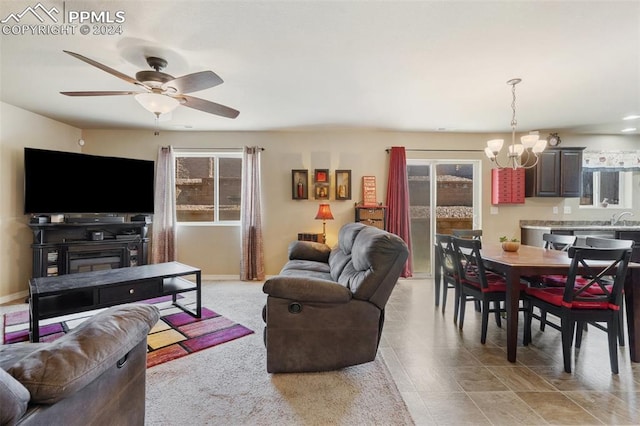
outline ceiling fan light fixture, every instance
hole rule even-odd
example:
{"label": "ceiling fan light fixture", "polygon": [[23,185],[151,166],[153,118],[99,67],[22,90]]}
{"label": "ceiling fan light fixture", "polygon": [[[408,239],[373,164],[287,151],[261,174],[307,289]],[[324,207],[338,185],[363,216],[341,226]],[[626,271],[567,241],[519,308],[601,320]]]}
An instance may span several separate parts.
{"label": "ceiling fan light fixture", "polygon": [[180,102],[172,97],[155,93],[140,93],[135,96],[136,101],[144,108],[154,114],[159,115],[165,114],[171,112],[180,105]]}

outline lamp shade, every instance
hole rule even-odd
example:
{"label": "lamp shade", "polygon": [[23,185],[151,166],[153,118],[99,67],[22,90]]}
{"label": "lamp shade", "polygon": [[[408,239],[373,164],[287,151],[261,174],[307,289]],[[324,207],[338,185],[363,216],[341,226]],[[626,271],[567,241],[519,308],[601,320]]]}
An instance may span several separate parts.
{"label": "lamp shade", "polygon": [[486,156],[491,160],[494,160],[496,156],[496,155],[489,147],[485,147],[484,151]]}
{"label": "lamp shade", "polygon": [[546,147],[547,141],[543,139],[539,139],[533,147],[532,150],[535,153],[539,153],[543,152]]}
{"label": "lamp shade", "polygon": [[503,139],[492,139],[494,140],[489,140],[487,143],[487,147],[495,154],[497,154],[501,149],[503,145],[504,141]]}
{"label": "lamp shade", "polygon": [[179,106],[180,102],[176,99],[172,97],[155,93],[140,93],[135,95],[135,99],[147,110],[157,115],[165,114],[172,111]]}
{"label": "lamp shade", "polygon": [[534,147],[538,141],[540,137],[536,134],[529,134],[521,137],[521,142],[525,149],[529,149]]}
{"label": "lamp shade", "polygon": [[334,218],[331,212],[330,205],[328,204],[320,204],[315,219],[329,220],[333,220]]}

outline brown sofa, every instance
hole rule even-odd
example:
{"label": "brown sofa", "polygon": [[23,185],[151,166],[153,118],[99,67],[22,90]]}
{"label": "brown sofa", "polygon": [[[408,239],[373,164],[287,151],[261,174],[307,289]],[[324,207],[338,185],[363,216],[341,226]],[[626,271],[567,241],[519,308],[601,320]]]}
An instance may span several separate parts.
{"label": "brown sofa", "polygon": [[143,425],[145,416],[145,393],[147,334],[159,319],[159,312],[156,307],[144,304],[127,304],[114,307],[97,314],[62,337],[50,343],[20,343],[0,346],[0,425]]}
{"label": "brown sofa", "polygon": [[272,373],[324,371],[333,370],[375,360],[384,320],[384,308],[408,257],[407,245],[398,236],[361,223],[349,223],[340,228],[338,245],[332,249],[324,244],[302,241],[295,241],[289,245],[289,260],[278,275],[267,280],[262,289],[268,296],[263,315],[266,324],[264,336],[267,353],[267,371]]}

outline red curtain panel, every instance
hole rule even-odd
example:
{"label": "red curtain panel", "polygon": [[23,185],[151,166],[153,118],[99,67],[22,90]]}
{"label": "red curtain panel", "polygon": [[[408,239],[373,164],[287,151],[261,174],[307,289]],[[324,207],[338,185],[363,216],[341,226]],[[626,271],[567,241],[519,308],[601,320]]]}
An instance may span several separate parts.
{"label": "red curtain panel", "polygon": [[386,197],[388,210],[387,225],[387,231],[395,234],[404,240],[409,249],[409,256],[401,275],[403,277],[412,277],[412,263],[410,229],[409,202],[409,193],[406,160],[406,153],[404,147],[392,147],[390,153],[390,159],[389,174]]}

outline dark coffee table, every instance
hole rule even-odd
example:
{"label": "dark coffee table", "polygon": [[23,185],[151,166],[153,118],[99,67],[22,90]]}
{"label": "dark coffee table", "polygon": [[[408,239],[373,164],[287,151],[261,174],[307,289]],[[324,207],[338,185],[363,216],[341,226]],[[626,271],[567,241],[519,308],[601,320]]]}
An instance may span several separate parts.
{"label": "dark coffee table", "polygon": [[[178,262],[163,263],[71,274],[49,277],[32,278],[29,283],[30,297],[30,342],[39,342],[39,320],[91,310],[163,296],[171,295],[173,304],[195,317],[201,318],[201,270]],[[177,299],[178,293],[196,291],[196,308],[192,310],[179,303]],[[195,276],[195,283],[185,278],[190,275]]]}

